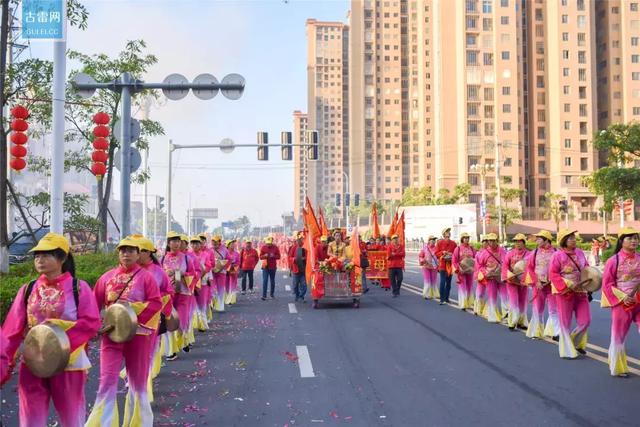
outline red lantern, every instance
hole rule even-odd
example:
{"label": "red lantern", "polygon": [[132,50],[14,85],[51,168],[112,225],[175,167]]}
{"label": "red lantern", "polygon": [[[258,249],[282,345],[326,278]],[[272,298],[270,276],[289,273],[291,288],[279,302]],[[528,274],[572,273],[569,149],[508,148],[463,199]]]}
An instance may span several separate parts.
{"label": "red lantern", "polygon": [[28,136],[25,133],[21,132],[12,132],[11,137],[11,142],[17,145],[22,145],[26,144],[28,140]]}
{"label": "red lantern", "polygon": [[11,125],[11,129],[14,131],[19,132],[23,132],[27,130],[29,126],[27,122],[23,119],[16,119],[12,121]]}
{"label": "red lantern", "polygon": [[108,150],[109,148],[109,142],[104,138],[95,138],[93,142],[93,147],[97,150]]}
{"label": "red lantern", "polygon": [[99,163],[94,163],[91,168],[92,173],[97,176],[102,176],[106,174],[106,165],[103,163],[97,162]]}
{"label": "red lantern", "polygon": [[21,119],[27,119],[29,116],[29,112],[26,107],[19,105],[17,105],[10,110],[11,114],[14,118]]}
{"label": "red lantern", "polygon": [[109,123],[110,122],[110,118],[108,114],[104,112],[99,112],[94,115],[93,120],[95,124],[100,125],[105,125]]}
{"label": "red lantern", "polygon": [[103,125],[99,125],[95,127],[93,132],[94,136],[99,137],[105,138],[109,136],[109,128]]}
{"label": "red lantern", "polygon": [[10,152],[13,157],[20,158],[25,157],[27,153],[27,149],[22,145],[15,145],[11,147]]}
{"label": "red lantern", "polygon": [[10,167],[14,170],[19,171],[25,168],[26,166],[26,161],[22,158],[15,158],[10,161]]}
{"label": "red lantern", "polygon": [[106,163],[108,159],[108,155],[105,151],[97,150],[99,151],[94,151],[92,154],[92,160],[95,162]]}

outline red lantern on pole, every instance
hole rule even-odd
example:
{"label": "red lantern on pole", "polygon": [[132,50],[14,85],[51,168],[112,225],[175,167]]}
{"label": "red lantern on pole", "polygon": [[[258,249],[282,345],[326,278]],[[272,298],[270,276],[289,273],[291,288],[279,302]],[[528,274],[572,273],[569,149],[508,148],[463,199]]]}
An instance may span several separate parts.
{"label": "red lantern on pole", "polygon": [[99,150],[108,150],[109,148],[109,143],[107,139],[103,138],[95,138],[93,142],[93,145],[94,149]]}
{"label": "red lantern on pole", "polygon": [[92,144],[95,150],[92,154],[92,161],[94,162],[91,169],[95,176],[100,180],[105,175],[107,170],[106,165],[108,158],[109,143],[108,138],[110,133],[110,129],[106,125],[110,122],[110,118],[108,114],[104,112],[98,112],[93,116],[93,120],[96,125],[93,130],[94,139]]}
{"label": "red lantern on pole", "polygon": [[91,169],[92,173],[97,176],[99,180],[102,176],[106,174],[106,165],[103,163],[97,162],[92,165]]}
{"label": "red lantern on pole", "polygon": [[95,137],[100,137],[104,138],[108,137],[110,132],[108,127],[103,125],[97,125],[94,129],[93,133]]}
{"label": "red lantern on pole", "polygon": [[10,162],[10,167],[14,170],[19,171],[25,168],[26,166],[26,161],[22,158],[13,158]]}
{"label": "red lantern on pole", "polygon": [[105,163],[107,162],[108,158],[107,152],[100,150],[92,152],[92,159],[94,162]]}
{"label": "red lantern on pole", "polygon": [[99,112],[94,115],[93,120],[95,124],[100,125],[106,125],[110,122],[110,118],[108,114],[104,112]]}
{"label": "red lantern on pole", "polygon": [[12,134],[11,134],[10,139],[13,144],[10,150],[11,155],[13,157],[9,163],[10,167],[14,170],[19,171],[26,167],[26,162],[24,158],[27,154],[27,149],[25,146],[28,140],[28,136],[24,132],[30,127],[26,120],[29,116],[29,112],[27,108],[20,105],[16,105],[9,111],[14,119],[11,123]]}

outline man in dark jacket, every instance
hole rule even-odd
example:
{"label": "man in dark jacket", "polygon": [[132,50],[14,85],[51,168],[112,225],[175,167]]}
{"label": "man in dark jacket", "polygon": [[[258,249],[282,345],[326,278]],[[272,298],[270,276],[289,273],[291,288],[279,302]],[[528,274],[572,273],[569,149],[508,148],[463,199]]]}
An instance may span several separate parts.
{"label": "man in dark jacket", "polygon": [[277,268],[277,262],[281,257],[280,252],[277,246],[273,244],[273,237],[265,237],[265,244],[260,249],[260,258],[262,265],[262,278],[263,292],[262,299],[264,302],[267,298],[267,293],[268,281],[270,281],[270,295],[272,299],[275,298],[274,291],[275,293],[275,276]]}

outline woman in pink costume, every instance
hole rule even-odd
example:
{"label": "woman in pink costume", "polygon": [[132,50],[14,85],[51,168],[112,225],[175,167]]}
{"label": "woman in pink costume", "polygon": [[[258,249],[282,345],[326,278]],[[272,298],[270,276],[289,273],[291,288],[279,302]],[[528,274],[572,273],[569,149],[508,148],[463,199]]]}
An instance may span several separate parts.
{"label": "woman in pink costume", "polygon": [[[167,274],[175,290],[173,305],[178,313],[180,326],[178,330],[173,333],[173,340],[172,348],[177,349],[182,348],[185,352],[189,352],[190,348],[194,341],[191,318],[192,312],[193,288],[189,285],[196,285],[192,281],[188,282],[186,278],[193,277],[194,271],[194,266],[187,256],[181,249],[182,245],[180,235],[174,232],[170,232],[167,236],[167,250],[161,260],[162,267]],[[178,353],[174,352],[167,357],[167,360],[175,360]]]}
{"label": "woman in pink costume", "polygon": [[452,264],[454,271],[457,275],[458,289],[458,307],[462,310],[471,309],[474,305],[474,299],[472,291],[473,281],[474,277],[473,270],[467,273],[463,273],[461,269],[460,262],[467,258],[475,259],[475,250],[469,245],[470,235],[465,232],[460,235],[461,244],[454,249],[452,256]]}
{"label": "woman in pink costume", "polygon": [[[140,235],[134,235],[133,237],[138,243],[140,247],[140,255],[138,263],[142,268],[149,272],[154,279],[159,289],[162,301],[161,318],[161,324],[163,324],[165,319],[171,316],[171,312],[173,307],[172,303],[175,291],[168,277],[155,256],[157,250],[151,241]],[[153,403],[152,380],[159,374],[161,363],[161,344],[163,340],[163,336],[169,333],[165,330],[159,335],[160,327],[153,336],[149,378],[148,385],[149,400]],[[165,339],[165,345],[169,341]]]}
{"label": "woman in pink costume", "polygon": [[0,385],[9,380],[15,355],[29,329],[46,321],[53,323],[65,330],[70,342],[71,355],[68,365],[63,372],[48,378],[41,378],[34,376],[24,363],[20,363],[18,385],[20,426],[45,427],[47,422],[51,400],[58,414],[61,425],[65,427],[76,427],[84,425],[86,417],[85,386],[88,370],[91,366],[86,351],[87,342],[97,334],[100,324],[99,312],[90,287],[83,281],[75,279],[75,268],[68,241],[61,235],[48,232],[31,251],[35,254],[34,267],[40,275],[38,279],[21,287],[4,322],[3,331],[5,339],[2,350],[10,364],[1,370]]}
{"label": "woman in pink costume", "polygon": [[225,303],[229,305],[235,305],[237,298],[237,288],[238,276],[240,261],[240,255],[236,249],[236,240],[229,240],[226,245],[228,250],[229,268],[227,274],[227,278],[226,289],[227,295]]}
{"label": "woman in pink costume", "polygon": [[215,236],[212,237],[214,260],[213,274],[214,304],[215,311],[220,312],[224,312],[226,281],[227,272],[230,264],[228,251],[221,243],[221,236]]}
{"label": "woman in pink costume", "polygon": [[[527,267],[524,280],[527,285],[533,287],[533,303],[531,319],[526,333],[527,337],[534,339],[540,339],[547,334],[557,341],[559,340],[559,324],[555,297],[552,293],[549,278],[549,269],[551,258],[556,250],[552,245],[553,235],[548,231],[542,229],[539,233],[535,234],[537,247],[534,251],[530,252],[527,258]],[[545,304],[548,302],[549,315],[546,330],[544,324],[544,318]]]}
{"label": "woman in pink costume", "polygon": [[[586,348],[588,337],[587,330],[591,320],[590,307],[587,293],[579,286],[581,271],[588,263],[583,251],[576,247],[576,231],[563,229],[558,234],[559,250],[552,255],[549,271],[549,276],[552,286],[552,291],[555,295],[560,323],[559,352],[560,357],[574,359],[580,354],[586,354]],[[577,324],[574,330],[570,331],[572,320],[574,312]]]}
{"label": "woman in pink costume", "polygon": [[518,276],[514,276],[514,268],[517,263],[521,261],[526,261],[528,254],[525,244],[526,238],[525,234],[520,233],[513,237],[514,247],[505,256],[501,273],[502,280],[506,285],[509,304],[508,323],[509,329],[514,330],[517,328],[523,329],[527,329],[527,319],[528,287],[524,282],[524,273]]}
{"label": "woman in pink costume", "polygon": [[426,299],[435,299],[439,298],[439,283],[437,279],[437,270],[438,262],[435,256],[435,249],[436,237],[431,234],[428,238],[427,242],[423,247],[419,253],[419,263],[423,271],[423,289],[422,296]]}
{"label": "woman in pink costume", "polygon": [[504,249],[498,246],[497,237],[494,233],[489,233],[484,237],[488,243],[488,247],[479,254],[477,262],[478,270],[477,279],[479,284],[485,286],[487,295],[486,310],[486,318],[491,323],[500,323],[502,319],[502,314],[498,302],[498,287],[501,280],[501,270],[504,259],[506,255]]}
{"label": "woman in pink costume", "polygon": [[193,236],[190,240],[191,250],[189,253],[192,257],[194,263],[200,272],[199,286],[195,289],[195,299],[196,303],[195,316],[195,323],[194,328],[197,328],[201,333],[209,329],[208,320],[208,312],[209,286],[207,282],[208,274],[211,269],[211,263],[208,251],[203,249],[201,240],[199,236]]}
{"label": "woman in pink costume", "polygon": [[479,316],[485,316],[486,299],[486,286],[478,280],[479,267],[478,266],[478,261],[481,254],[488,246],[488,242],[486,239],[486,235],[481,235],[481,246],[479,250],[474,257],[475,263],[473,275],[473,279],[476,283],[475,300],[473,309],[474,315]]}
{"label": "woman in pink costume", "polygon": [[[193,332],[197,326],[197,306],[196,295],[201,287],[202,270],[202,266],[197,258],[193,253],[189,251],[189,245],[190,241],[189,237],[184,234],[180,234],[181,242],[181,250],[186,256],[188,261],[193,267],[193,271],[185,274],[186,281],[193,294],[192,298],[190,300],[190,330]],[[192,343],[195,342],[195,337]]]}
{"label": "woman in pink costume", "polygon": [[107,308],[118,301],[128,302],[137,314],[138,328],[136,335],[132,340],[124,343],[115,343],[106,334],[102,336],[100,354],[100,380],[95,404],[86,425],[90,427],[119,426],[119,414],[116,396],[118,387],[119,372],[124,359],[128,382],[128,389],[122,426],[151,426],[153,422],[153,414],[147,391],[147,383],[154,335],[159,323],[162,301],[158,285],[150,273],[138,265],[140,247],[136,240],[128,238],[122,240],[117,247],[120,265],[102,275],[98,280],[94,288],[94,293],[99,309]]}
{"label": "woman in pink costume", "polygon": [[619,232],[615,255],[607,260],[604,270],[601,303],[602,307],[611,307],[611,339],[608,357],[611,376],[627,377],[629,372],[625,348],[625,340],[632,322],[635,322],[640,332],[640,255],[636,252],[639,242],[639,231],[625,227]]}

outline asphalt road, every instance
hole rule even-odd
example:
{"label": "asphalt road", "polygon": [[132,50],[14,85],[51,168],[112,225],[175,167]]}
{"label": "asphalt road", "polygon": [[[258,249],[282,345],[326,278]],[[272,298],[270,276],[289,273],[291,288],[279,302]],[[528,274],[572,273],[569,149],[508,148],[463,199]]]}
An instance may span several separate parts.
{"label": "asphalt road", "polygon": [[[212,330],[197,335],[194,349],[173,362],[167,362],[156,381],[155,426],[311,426],[315,425],[394,426],[507,425],[512,426],[565,425],[637,425],[637,399],[640,394],[640,378],[634,375],[626,379],[611,378],[599,351],[590,349],[590,356],[571,361],[559,359],[556,344],[527,339],[522,332],[514,332],[454,308],[423,300],[408,287],[422,284],[422,276],[410,254],[405,277],[406,286],[398,299],[376,287],[363,297],[361,308],[355,309],[347,305],[332,305],[313,310],[310,303],[293,304],[293,297],[284,289],[291,281],[278,274],[276,300],[261,301],[257,293],[240,298],[238,304],[214,319]],[[594,305],[590,341],[599,346],[608,347],[609,312]],[[14,379],[3,391],[2,419],[7,426],[17,425],[17,399]],[[95,398],[97,367],[91,370],[87,394],[88,403]],[[629,353],[637,358],[640,338],[633,329],[628,342]],[[90,357],[98,357],[94,346]]]}

